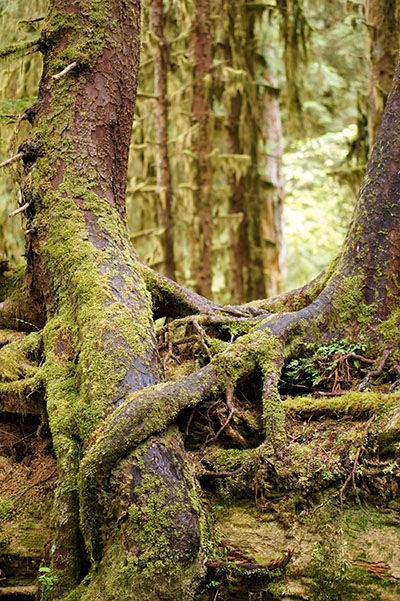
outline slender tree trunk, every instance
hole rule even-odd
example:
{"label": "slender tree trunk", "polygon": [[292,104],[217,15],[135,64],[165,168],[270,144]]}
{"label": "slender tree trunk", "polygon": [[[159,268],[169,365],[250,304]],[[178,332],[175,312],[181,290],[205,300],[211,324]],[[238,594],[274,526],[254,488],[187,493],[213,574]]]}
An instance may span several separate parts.
{"label": "slender tree trunk", "polygon": [[391,88],[394,73],[396,68],[400,38],[400,27],[399,23],[400,13],[400,8],[398,0],[387,0],[383,2],[379,0],[365,0],[365,16],[368,35],[367,50],[369,72],[368,95],[368,126],[370,153],[372,151],[381,121],[386,101]]}
{"label": "slender tree trunk", "polygon": [[[260,169],[264,184],[264,208],[261,214],[261,221],[263,252],[263,268],[266,285],[267,296],[276,296],[282,292],[282,281],[285,276],[285,245],[283,227],[284,181],[282,158],[283,160],[283,145],[282,128],[279,104],[278,100],[279,92],[277,85],[277,79],[270,73],[266,73],[265,78],[271,85],[264,88],[264,94],[262,102],[262,112],[263,116],[261,126],[264,150],[260,158]],[[272,63],[273,58],[270,53]]]}
{"label": "slender tree trunk", "polygon": [[[284,249],[282,226],[283,194],[282,151],[282,132],[277,94],[273,85],[260,92],[255,82],[256,76],[255,55],[257,47],[255,20],[253,8],[242,3],[232,3],[227,6],[229,28],[224,53],[230,67],[243,70],[247,77],[243,92],[239,91],[231,99],[228,120],[228,151],[236,155],[247,154],[251,158],[245,175],[231,174],[230,179],[230,213],[243,215],[239,228],[232,228],[230,234],[230,256],[231,286],[234,301],[239,302],[276,295],[281,291]],[[239,40],[235,38],[235,26],[239,17],[242,36]],[[246,124],[244,132],[243,124],[244,120]]]}
{"label": "slender tree trunk", "polygon": [[164,254],[165,276],[175,280],[175,261],[173,241],[173,226],[174,222],[172,209],[173,193],[169,160],[168,137],[168,47],[164,32],[164,13],[163,0],[154,0],[151,5],[150,21],[152,30],[157,38],[158,44],[154,58],[154,91],[156,98],[156,161],[157,183],[159,190],[159,221],[163,229],[162,240]]}
{"label": "slender tree trunk", "polygon": [[192,278],[197,292],[204,296],[211,297],[212,271],[212,207],[213,191],[212,174],[209,156],[211,152],[211,142],[209,136],[209,128],[212,109],[211,76],[212,50],[210,10],[210,0],[194,0],[195,11],[193,28],[190,43],[190,52],[194,66],[193,96],[192,103],[192,123],[197,126],[196,130],[193,134],[192,143],[194,178],[194,224],[192,236]]}

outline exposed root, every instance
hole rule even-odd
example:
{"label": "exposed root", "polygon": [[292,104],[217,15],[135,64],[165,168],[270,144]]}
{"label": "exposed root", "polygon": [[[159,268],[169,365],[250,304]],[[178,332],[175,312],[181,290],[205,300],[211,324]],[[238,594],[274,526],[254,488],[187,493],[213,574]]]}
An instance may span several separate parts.
{"label": "exposed root", "polygon": [[244,462],[240,467],[235,470],[231,471],[222,471],[218,472],[206,471],[199,473],[199,479],[201,480],[206,479],[204,480],[209,480],[221,478],[233,477],[239,475],[253,460],[252,456],[251,458]]}
{"label": "exposed root", "polygon": [[163,360],[164,370],[166,373],[167,369],[168,360],[173,359],[179,364],[180,362],[179,358],[173,353],[172,340],[171,331],[169,326],[167,326],[167,345],[168,351]]}
{"label": "exposed root", "polygon": [[369,383],[371,379],[381,374],[385,366],[387,360],[394,349],[392,348],[386,348],[383,352],[379,360],[377,368],[375,370],[369,371],[365,378],[361,382],[358,387],[358,391],[363,391]]}
{"label": "exposed root", "polygon": [[224,431],[230,422],[236,410],[232,402],[233,398],[233,387],[228,387],[226,394],[226,405],[229,411],[228,417],[217,432],[212,438],[207,438],[202,448],[202,451],[208,445],[217,440],[222,432]]}
{"label": "exposed root", "polygon": [[278,569],[282,569],[287,566],[292,556],[294,551],[289,548],[284,557],[278,558],[264,564],[238,562],[214,560],[206,563],[207,567],[225,571],[231,571],[233,567],[240,572],[257,572],[272,571]]}
{"label": "exposed root", "polygon": [[182,317],[188,315],[200,314],[211,315],[230,315],[237,318],[249,317],[261,315],[265,316],[270,313],[264,309],[250,305],[236,306],[229,305],[224,306],[207,299],[162,275],[156,272],[142,263],[140,265],[141,273],[145,281],[147,289],[150,291],[153,301],[153,309],[155,318],[167,316],[170,317]]}

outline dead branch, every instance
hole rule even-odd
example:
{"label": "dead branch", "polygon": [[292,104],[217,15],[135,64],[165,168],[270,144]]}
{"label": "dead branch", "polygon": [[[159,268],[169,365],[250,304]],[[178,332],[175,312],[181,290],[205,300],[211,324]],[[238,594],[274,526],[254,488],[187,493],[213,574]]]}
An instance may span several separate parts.
{"label": "dead branch", "polygon": [[10,217],[12,217],[24,211],[29,207],[31,203],[29,202],[28,202],[24,204],[24,205],[10,213],[9,216]]}
{"label": "dead branch", "polygon": [[53,80],[57,80],[61,78],[78,65],[77,61],[73,61],[73,62],[60,72],[52,76]]}
{"label": "dead branch", "polygon": [[22,152],[20,152],[6,160],[1,163],[0,164],[0,168],[10,165],[20,160],[24,157],[24,153]]}

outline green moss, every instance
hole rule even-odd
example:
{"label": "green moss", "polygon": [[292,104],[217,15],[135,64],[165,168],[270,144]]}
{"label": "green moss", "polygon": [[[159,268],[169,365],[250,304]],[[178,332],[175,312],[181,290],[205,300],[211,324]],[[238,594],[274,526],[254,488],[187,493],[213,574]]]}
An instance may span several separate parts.
{"label": "green moss", "polygon": [[284,410],[290,415],[296,416],[319,415],[326,415],[336,417],[340,417],[347,415],[355,417],[360,416],[371,416],[376,412],[382,410],[385,404],[395,399],[400,401],[400,394],[392,395],[374,392],[351,392],[344,395],[333,397],[317,397],[309,395],[305,396],[287,397],[283,403]]}
{"label": "green moss", "polygon": [[39,50],[39,39],[35,39],[33,40],[25,41],[12,44],[0,49],[0,61],[11,57],[17,58],[31,53]]}
{"label": "green moss", "polygon": [[364,274],[355,276],[342,278],[340,285],[340,289],[334,295],[333,305],[334,309],[332,316],[333,325],[351,323],[351,321],[356,320],[364,332],[370,324],[373,316],[375,315],[377,307],[376,303],[366,305],[362,292],[364,280]]}
{"label": "green moss", "polygon": [[400,340],[400,308],[396,305],[391,310],[388,318],[376,327],[377,332],[381,335],[386,342],[392,345],[398,344]]}

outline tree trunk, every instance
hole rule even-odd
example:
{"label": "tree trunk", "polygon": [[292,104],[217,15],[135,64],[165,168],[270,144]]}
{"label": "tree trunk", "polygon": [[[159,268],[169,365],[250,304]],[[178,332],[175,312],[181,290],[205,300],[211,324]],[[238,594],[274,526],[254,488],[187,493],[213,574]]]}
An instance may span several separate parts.
{"label": "tree trunk", "polygon": [[384,3],[377,0],[365,0],[365,16],[368,35],[367,52],[369,70],[368,91],[368,128],[370,153],[374,145],[381,121],[386,101],[390,91],[397,61],[400,38],[399,20],[400,16],[398,0],[388,0]]}
{"label": "tree trunk", "polygon": [[[78,473],[80,449],[89,449],[93,441],[93,431],[103,418],[138,390],[161,382],[163,375],[155,340],[149,300],[139,270],[138,260],[130,245],[124,223],[126,171],[139,65],[140,2],[108,1],[99,5],[84,1],[53,0],[42,35],[44,66],[31,136],[22,146],[24,157],[20,183],[24,198],[28,201],[26,250],[31,297],[44,304],[47,318],[44,336],[45,363],[43,369],[49,420],[61,483],[56,494],[57,533],[51,562],[58,575],[57,596],[70,592],[82,578],[82,535],[93,567],[100,567],[83,597],[90,599],[103,589],[107,598],[115,588],[123,590],[127,582],[143,598],[178,598],[190,585],[200,547],[199,513],[194,507],[196,495],[184,463],[179,438],[174,429],[149,441],[111,473],[111,482],[101,494],[92,494],[89,507],[78,499]],[[161,520],[159,507],[154,495],[168,500]],[[110,550],[120,540],[120,553],[110,556]],[[74,62],[74,68],[59,77],[63,69]],[[117,501],[110,505],[110,485]],[[112,562],[112,571],[106,574],[106,564]],[[185,566],[186,577],[181,578],[180,567]],[[121,598],[130,598],[130,592],[123,591]],[[95,514],[96,525],[90,528]]]}
{"label": "tree trunk", "polygon": [[175,262],[173,240],[173,217],[172,208],[173,194],[169,159],[168,142],[168,99],[167,95],[168,79],[168,48],[164,33],[164,15],[163,0],[156,0],[152,2],[150,19],[152,29],[158,41],[158,45],[154,59],[154,91],[156,98],[156,161],[157,183],[159,190],[159,221],[163,231],[162,237],[164,254],[165,276],[175,280]]}
{"label": "tree trunk", "polygon": [[211,167],[209,156],[211,152],[211,143],[209,137],[210,116],[212,112],[211,76],[212,50],[210,11],[209,0],[195,0],[194,5],[195,10],[194,21],[190,43],[190,54],[192,58],[194,67],[194,73],[192,107],[192,123],[197,126],[192,138],[194,194],[194,220],[192,238],[192,262],[191,275],[196,291],[203,296],[211,297],[212,271],[212,200],[213,196]]}
{"label": "tree trunk", "polygon": [[[282,292],[282,285],[285,275],[285,244],[283,226],[284,185],[283,164],[283,142],[281,118],[278,99],[279,90],[276,76],[272,73],[265,73],[265,78],[270,85],[265,87],[262,102],[262,135],[264,146],[264,154],[260,158],[260,170],[265,189],[264,195],[264,208],[261,213],[261,223],[263,250],[263,269],[266,286],[267,296],[275,296]],[[274,59],[270,51],[270,66]]]}
{"label": "tree trunk", "polygon": [[[237,155],[248,155],[250,160],[245,173],[233,172],[229,178],[230,192],[230,213],[243,216],[239,228],[230,228],[230,265],[232,297],[235,303],[276,295],[281,291],[282,276],[284,269],[282,220],[283,200],[282,149],[282,132],[277,93],[273,86],[261,89],[256,85],[257,65],[254,56],[258,46],[254,9],[251,4],[229,3],[227,10],[229,26],[224,49],[225,59],[230,67],[242,71],[245,75],[244,89],[237,92],[230,100],[230,112],[228,118],[228,152]],[[241,39],[234,35],[239,13]],[[268,80],[273,74],[261,73]]]}

